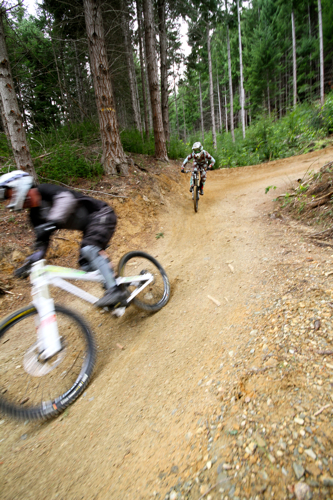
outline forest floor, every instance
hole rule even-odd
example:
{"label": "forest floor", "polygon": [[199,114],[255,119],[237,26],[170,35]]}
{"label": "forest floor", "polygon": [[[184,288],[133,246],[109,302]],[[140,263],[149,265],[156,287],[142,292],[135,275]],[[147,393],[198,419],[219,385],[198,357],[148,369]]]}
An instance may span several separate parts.
{"label": "forest floor", "polygon": [[[12,421],[3,415],[0,421],[0,475],[2,499],[184,499],[333,499],[333,393],[333,246],[329,241],[310,238],[329,218],[302,216],[303,207],[291,211],[283,196],[279,205],[272,200],[287,191],[307,174],[311,175],[333,159],[333,147],[304,155],[256,166],[210,172],[198,213],[194,213],[189,187],[189,176],[180,176],[180,162],[162,163],[135,155],[130,179],[102,180],[93,190],[111,193],[119,197],[96,196],[107,200],[114,206],[119,218],[117,231],[108,250],[114,262],[127,251],[139,248],[153,254],[166,269],[171,283],[171,299],[165,308],[152,316],[130,307],[123,317],[117,319],[70,296],[55,292],[55,299],[82,313],[94,331],[98,346],[98,358],[93,380],[83,395],[58,418],[44,423]],[[0,317],[30,302],[29,282],[12,278],[12,270],[28,252],[34,238],[24,214],[11,216],[2,209],[0,244]],[[80,234],[63,231],[55,235],[49,258],[51,262],[64,265],[75,265]],[[277,188],[264,194],[269,185]]]}

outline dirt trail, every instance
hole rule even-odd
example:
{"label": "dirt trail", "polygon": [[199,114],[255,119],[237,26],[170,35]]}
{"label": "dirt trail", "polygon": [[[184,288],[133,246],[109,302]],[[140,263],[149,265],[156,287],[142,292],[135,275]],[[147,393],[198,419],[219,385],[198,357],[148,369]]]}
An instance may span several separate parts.
{"label": "dirt trail", "polygon": [[[115,319],[72,302],[70,306],[79,307],[93,326],[99,345],[99,359],[93,381],[83,396],[59,418],[47,423],[13,423],[4,418],[0,427],[0,456],[1,498],[6,499],[42,499],[46,498],[87,499],[134,499],[156,497],[162,498],[173,484],[191,477],[202,464],[206,452],[190,437],[196,434],[197,420],[213,413],[219,402],[213,393],[198,386],[203,377],[215,372],[231,351],[237,350],[247,340],[248,332],[236,340],[229,326],[241,323],[248,313],[253,292],[269,296],[270,289],[261,283],[263,267],[274,263],[282,237],[262,222],[272,209],[271,199],[286,189],[290,181],[302,176],[307,169],[317,170],[333,157],[331,149],[255,167],[216,171],[209,174],[204,196],[200,200],[198,214],[194,213],[188,190],[188,178],[179,177],[183,190],[165,197],[165,208],[158,227],[164,235],[146,250],[156,256],[168,273],[172,288],[172,296],[168,305],[156,315],[147,315],[133,308],[128,310],[123,318]],[[278,189],[265,195],[265,188],[271,184]],[[125,346],[124,351],[116,348],[117,343]],[[208,296],[220,302],[220,308]]]}

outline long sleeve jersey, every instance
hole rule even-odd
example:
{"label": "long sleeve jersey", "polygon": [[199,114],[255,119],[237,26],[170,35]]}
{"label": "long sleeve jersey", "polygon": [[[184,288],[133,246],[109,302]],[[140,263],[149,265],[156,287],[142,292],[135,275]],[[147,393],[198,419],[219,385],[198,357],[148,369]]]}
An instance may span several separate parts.
{"label": "long sleeve jersey", "polygon": [[206,151],[204,149],[201,153],[199,161],[198,159],[197,159],[195,154],[193,153],[192,153],[186,157],[182,165],[183,169],[189,160],[193,159],[193,166],[197,166],[200,170],[202,169],[206,169],[211,163],[212,167],[215,163],[215,159]]}

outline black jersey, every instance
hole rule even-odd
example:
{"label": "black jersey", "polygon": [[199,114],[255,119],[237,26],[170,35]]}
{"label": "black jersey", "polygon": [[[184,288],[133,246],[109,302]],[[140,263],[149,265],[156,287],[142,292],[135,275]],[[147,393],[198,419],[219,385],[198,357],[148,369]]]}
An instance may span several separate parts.
{"label": "black jersey", "polygon": [[30,208],[30,218],[34,227],[50,221],[55,223],[59,229],[75,229],[83,231],[90,221],[90,215],[108,206],[105,202],[93,198],[76,191],[56,185],[50,184],[40,184],[37,188],[41,197],[41,203],[39,207]]}

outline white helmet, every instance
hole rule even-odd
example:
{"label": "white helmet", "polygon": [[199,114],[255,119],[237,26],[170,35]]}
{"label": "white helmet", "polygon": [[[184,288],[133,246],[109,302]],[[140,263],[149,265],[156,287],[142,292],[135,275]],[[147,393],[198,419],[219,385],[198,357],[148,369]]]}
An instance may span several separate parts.
{"label": "white helmet", "polygon": [[203,144],[202,146],[201,142],[195,142],[192,147],[192,149],[193,153],[197,160],[200,158],[203,151]]}
{"label": "white helmet", "polygon": [[201,143],[199,142],[195,142],[192,147],[192,150],[194,154],[198,154],[202,152],[203,151],[203,147]]}
{"label": "white helmet", "polygon": [[3,175],[0,178],[0,200],[5,199],[6,189],[10,187],[13,191],[10,203],[7,206],[7,208],[17,211],[22,210],[28,191],[33,187],[34,183],[33,177],[28,174],[28,173],[21,170],[16,170]]}

